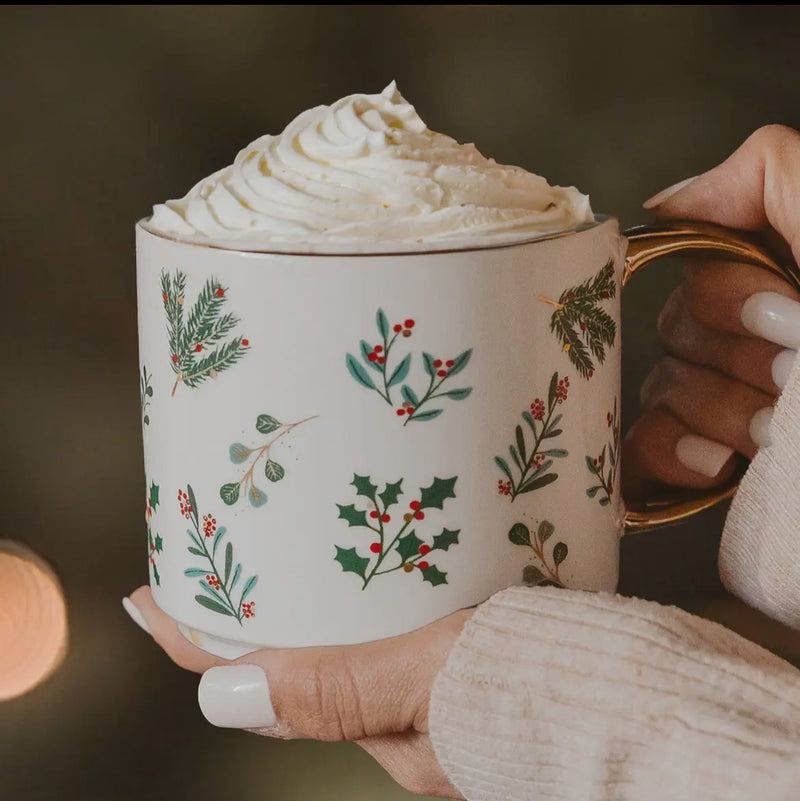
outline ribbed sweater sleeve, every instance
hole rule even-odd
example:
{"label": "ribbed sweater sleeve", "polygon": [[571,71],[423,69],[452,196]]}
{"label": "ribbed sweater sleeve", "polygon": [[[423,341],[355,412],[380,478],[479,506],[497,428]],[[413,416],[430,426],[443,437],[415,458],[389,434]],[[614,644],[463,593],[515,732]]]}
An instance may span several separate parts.
{"label": "ribbed sweater sleeve", "polygon": [[467,623],[432,689],[429,728],[437,759],[450,780],[469,801],[796,801],[800,796],[800,672],[784,660],[719,625],[676,608],[625,597],[552,588],[514,587],[499,593],[480,606]]}

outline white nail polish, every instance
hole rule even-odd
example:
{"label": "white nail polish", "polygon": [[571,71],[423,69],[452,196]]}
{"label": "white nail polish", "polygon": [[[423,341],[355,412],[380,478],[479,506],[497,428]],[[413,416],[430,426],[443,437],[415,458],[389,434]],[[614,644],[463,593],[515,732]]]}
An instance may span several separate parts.
{"label": "white nail polish", "polygon": [[151,633],[148,625],[141,612],[128,597],[123,597],[122,602],[123,607],[128,614],[135,623],[148,634]]}
{"label": "white nail polish", "polygon": [[743,305],[741,312],[741,321],[744,328],[756,335],[782,346],[797,350],[800,346],[800,304],[778,293],[772,292],[760,292],[749,297]]}
{"label": "white nail polish", "polygon": [[774,412],[773,407],[769,406],[758,410],[753,416],[749,424],[749,433],[751,438],[756,445],[760,447],[764,447],[771,444],[771,438],[769,430],[773,417]]}
{"label": "white nail polish", "polygon": [[772,378],[775,384],[779,389],[783,389],[787,382],[792,367],[797,356],[797,351],[793,349],[785,349],[777,354],[772,363],[771,372]]}
{"label": "white nail polish", "polygon": [[643,203],[643,208],[650,209],[657,207],[695,180],[696,176],[692,176],[668,187],[654,195]]}
{"label": "white nail polish", "polygon": [[266,677],[262,669],[254,665],[241,664],[209,668],[202,676],[198,689],[198,703],[203,714],[208,721],[215,726],[229,728],[269,728],[275,726],[276,721]]}
{"label": "white nail polish", "polygon": [[689,434],[680,438],[676,444],[675,453],[677,459],[687,468],[708,477],[716,477],[720,472],[725,464],[734,452],[733,448],[697,435]]}

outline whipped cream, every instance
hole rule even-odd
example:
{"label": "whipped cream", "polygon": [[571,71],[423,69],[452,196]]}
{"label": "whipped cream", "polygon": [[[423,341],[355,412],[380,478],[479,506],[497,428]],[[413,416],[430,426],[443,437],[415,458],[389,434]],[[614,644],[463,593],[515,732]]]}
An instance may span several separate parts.
{"label": "whipped cream", "polygon": [[153,232],[183,240],[239,249],[302,252],[383,252],[474,247],[516,241],[577,227],[595,221],[588,198],[573,187],[552,186],[542,177],[515,166],[505,166],[483,156],[473,144],[461,144],[449,136],[430,130],[392,82],[379,94],[355,94],[301,113],[280,135],[261,136],[237,154],[234,163],[199,182],[183,198],[156,205],[146,227]]}

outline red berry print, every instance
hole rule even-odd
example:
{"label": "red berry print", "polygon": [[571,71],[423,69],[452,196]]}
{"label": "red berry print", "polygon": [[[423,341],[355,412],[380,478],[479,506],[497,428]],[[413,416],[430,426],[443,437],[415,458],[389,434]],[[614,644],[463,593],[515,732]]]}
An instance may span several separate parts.
{"label": "red berry print", "polygon": [[559,380],[556,389],[556,397],[559,404],[563,403],[568,398],[569,384],[569,378],[566,376]]}
{"label": "red berry print", "polygon": [[409,406],[408,409],[408,414],[409,416],[413,415],[413,414],[415,410],[413,406]]}
{"label": "red berry print", "polygon": [[418,510],[420,506],[420,502],[416,500],[410,502],[409,506],[412,510],[416,511]]}
{"label": "red berry print", "polygon": [[384,364],[386,360],[385,357],[381,356],[380,355],[377,359],[378,363],[382,365]]}
{"label": "red berry print", "polygon": [[210,515],[203,515],[203,532],[205,537],[208,538],[212,537],[216,533],[217,527],[217,520]]}
{"label": "red berry print", "polygon": [[378,358],[376,352],[372,352],[368,354],[368,360],[371,362],[375,362]]}
{"label": "red berry print", "polygon": [[540,421],[544,420],[545,411],[546,411],[544,402],[541,398],[537,398],[530,404],[530,411],[534,419]]}
{"label": "red berry print", "polygon": [[439,377],[446,377],[447,375],[447,371],[445,370],[439,370],[438,369],[437,374]]}
{"label": "red berry print", "polygon": [[511,493],[511,480],[498,480],[498,494],[505,496],[509,496]]}
{"label": "red berry print", "polygon": [[397,324],[393,326],[393,330],[394,332],[399,333],[403,330],[403,326],[401,324]]}
{"label": "red berry print", "polygon": [[533,464],[534,469],[538,469],[546,460],[545,454],[538,454],[534,457]]}
{"label": "red berry print", "polygon": [[379,344],[374,346],[374,352],[377,354],[381,353],[383,351],[383,347]]}
{"label": "red berry print", "polygon": [[412,319],[406,319],[404,323],[405,328],[410,329],[414,327],[415,323],[416,322]]}
{"label": "red berry print", "polygon": [[420,570],[426,570],[430,566],[428,562],[423,560],[423,561],[418,562],[417,565]]}
{"label": "red berry print", "polygon": [[216,590],[220,590],[220,582],[219,578],[215,575],[211,574],[207,574],[205,577],[206,582],[212,589]]}
{"label": "red berry print", "polygon": [[419,552],[421,555],[425,555],[431,551],[431,547],[428,545],[423,543],[419,548]]}
{"label": "red berry print", "polygon": [[166,303],[168,302],[168,296],[167,294],[163,294],[163,302]]}
{"label": "red berry print", "polygon": [[613,417],[611,412],[607,413],[607,423],[608,427],[611,427],[613,422]]}
{"label": "red berry print", "polygon": [[242,604],[242,612],[244,617],[249,619],[255,617],[255,602],[246,602]]}
{"label": "red berry print", "polygon": [[372,519],[376,519],[379,517],[379,513],[377,510],[374,510],[370,511],[369,515]]}
{"label": "red berry print", "polygon": [[585,331],[586,330],[586,326],[585,322],[581,321],[580,323],[580,327],[581,331]]}
{"label": "red berry print", "polygon": [[177,495],[181,514],[188,520],[193,509],[189,501],[187,493],[179,489]]}
{"label": "red berry print", "polygon": [[455,363],[454,360],[450,359],[445,362],[445,366],[448,368],[452,368],[453,367]]}
{"label": "red berry print", "polygon": [[396,411],[397,416],[403,416],[406,414],[406,410],[402,408],[398,409]]}
{"label": "red berry print", "polygon": [[441,359],[436,359],[433,364],[434,364],[434,367],[437,368],[437,369],[441,367],[443,363]]}
{"label": "red berry print", "polygon": [[380,542],[373,542],[370,546],[370,551],[373,553],[377,554],[381,552],[382,548],[382,547]]}
{"label": "red berry print", "polygon": [[414,518],[418,520],[422,520],[426,517],[423,511],[416,511],[414,515]]}
{"label": "red berry print", "polygon": [[589,378],[590,378],[594,375],[594,371],[593,369],[589,369],[587,372],[588,379]]}
{"label": "red berry print", "polygon": [[247,338],[243,338],[241,341],[242,346],[247,347],[249,346],[249,341]]}
{"label": "red berry print", "polygon": [[389,523],[391,520],[391,516],[388,514],[383,514],[381,517],[381,522],[384,523]]}
{"label": "red berry print", "polygon": [[172,359],[173,363],[177,363],[179,358],[177,354],[173,354],[172,357]]}
{"label": "red berry print", "polygon": [[224,294],[224,289],[220,287],[216,288],[216,293],[217,297],[223,297],[225,293]]}
{"label": "red berry print", "polygon": [[572,292],[569,292],[567,297],[569,301],[573,301],[575,297],[575,293],[571,291]]}
{"label": "red berry print", "polygon": [[201,352],[202,350],[203,349],[201,344],[197,344],[195,347],[195,351],[197,352]]}

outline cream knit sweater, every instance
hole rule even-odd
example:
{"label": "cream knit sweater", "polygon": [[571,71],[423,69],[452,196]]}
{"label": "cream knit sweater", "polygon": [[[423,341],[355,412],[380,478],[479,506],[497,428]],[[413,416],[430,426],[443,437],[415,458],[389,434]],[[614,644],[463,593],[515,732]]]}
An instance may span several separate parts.
{"label": "cream knit sweater", "polygon": [[[722,626],[674,608],[632,598],[559,589],[514,587],[498,594],[479,607],[465,627],[433,687],[430,712],[430,734],[440,766],[467,801],[800,801],[800,670]],[[729,589],[751,605],[794,628],[800,628],[800,363],[798,359],[773,416],[772,445],[761,449],[748,470],[726,520],[720,555],[721,576]]]}

